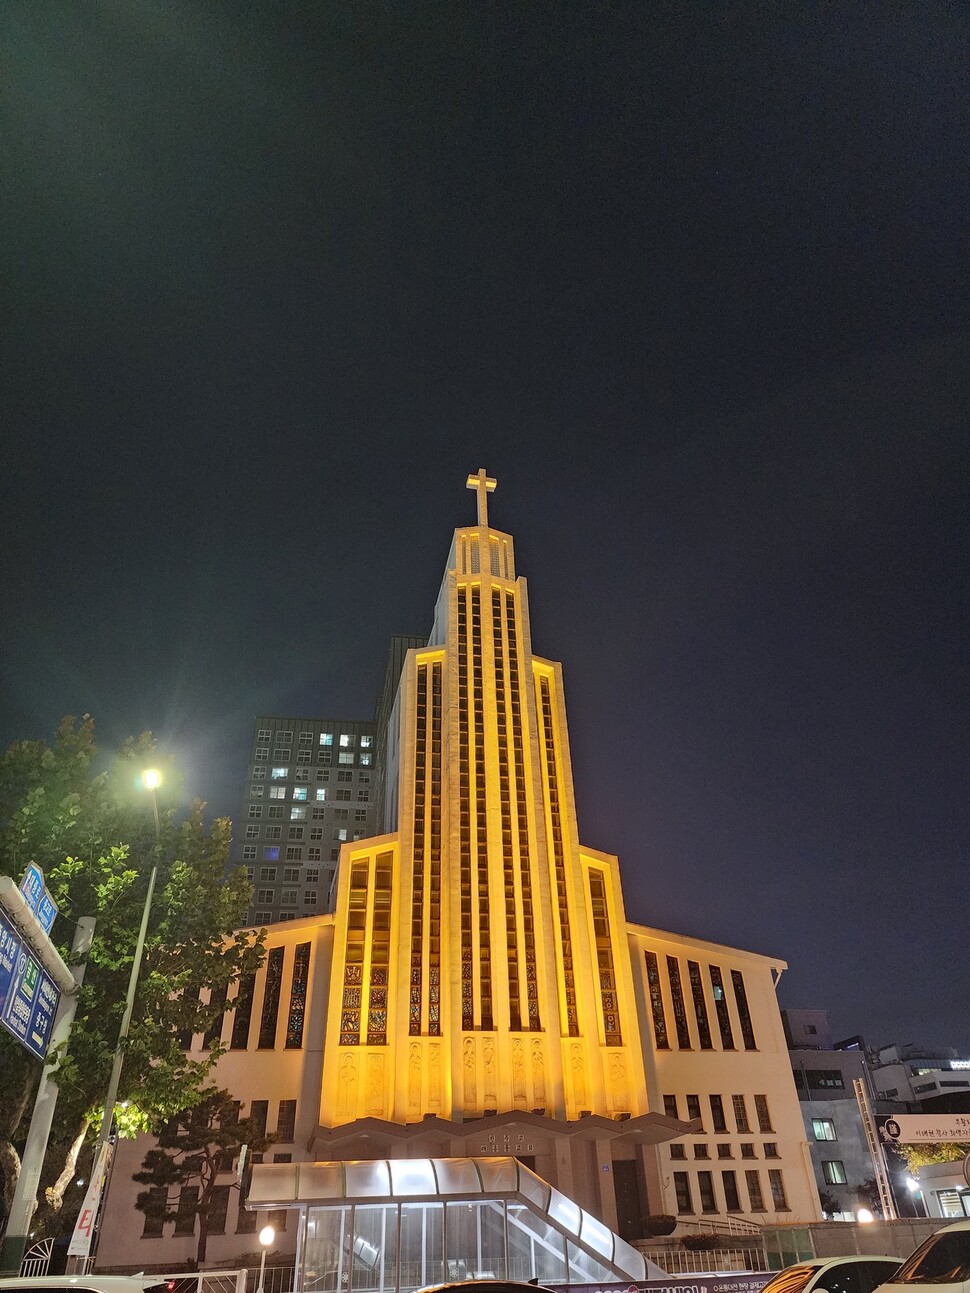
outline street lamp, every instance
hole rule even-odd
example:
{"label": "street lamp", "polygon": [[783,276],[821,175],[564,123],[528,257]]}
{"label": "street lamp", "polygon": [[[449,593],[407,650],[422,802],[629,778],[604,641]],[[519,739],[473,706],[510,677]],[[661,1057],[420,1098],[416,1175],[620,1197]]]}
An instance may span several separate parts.
{"label": "street lamp", "polygon": [[151,872],[138,936],[132,962],[124,1012],[121,1023],[98,1138],[98,1150],[109,1143],[114,1110],[124,1057],[124,1044],[127,1038],[133,1011],[136,989],[142,961],[157,874],[157,847],[160,842],[160,822],[157,804],[156,791],[162,780],[161,775],[157,769],[146,769],[141,776],[142,785],[150,791],[155,830],[156,853]]}
{"label": "street lamp", "polygon": [[259,1231],[258,1240],[262,1248],[258,1281],[256,1293],[264,1293],[264,1278],[267,1249],[273,1244],[275,1237],[275,1231],[272,1225],[266,1225]]}

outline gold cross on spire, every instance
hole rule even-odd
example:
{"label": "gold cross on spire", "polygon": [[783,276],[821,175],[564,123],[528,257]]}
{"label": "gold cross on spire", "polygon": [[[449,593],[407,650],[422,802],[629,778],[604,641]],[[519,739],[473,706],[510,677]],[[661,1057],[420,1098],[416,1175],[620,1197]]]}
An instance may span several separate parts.
{"label": "gold cross on spire", "polygon": [[477,490],[478,520],[478,525],[483,528],[488,528],[487,507],[487,494],[496,490],[497,481],[493,478],[488,477],[484,468],[480,468],[478,473],[469,475],[466,482],[466,488]]}

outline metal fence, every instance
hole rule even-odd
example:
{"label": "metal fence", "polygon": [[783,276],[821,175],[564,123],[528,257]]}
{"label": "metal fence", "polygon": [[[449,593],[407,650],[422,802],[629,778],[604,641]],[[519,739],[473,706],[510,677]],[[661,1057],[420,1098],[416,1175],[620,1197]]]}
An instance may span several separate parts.
{"label": "metal fence", "polygon": [[705,1272],[756,1271],[765,1271],[769,1268],[764,1248],[752,1245],[741,1248],[723,1248],[698,1250],[676,1249],[658,1249],[642,1250],[647,1257],[671,1275],[690,1274]]}

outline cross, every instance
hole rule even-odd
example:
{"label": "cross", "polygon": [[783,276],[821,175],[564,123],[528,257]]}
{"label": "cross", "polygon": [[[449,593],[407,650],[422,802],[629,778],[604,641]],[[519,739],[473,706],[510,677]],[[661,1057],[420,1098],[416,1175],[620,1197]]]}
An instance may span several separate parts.
{"label": "cross", "polygon": [[488,477],[484,468],[480,468],[478,473],[469,475],[466,482],[466,488],[477,490],[478,520],[478,525],[483,528],[488,528],[487,509],[487,494],[496,490],[497,481],[493,478]]}

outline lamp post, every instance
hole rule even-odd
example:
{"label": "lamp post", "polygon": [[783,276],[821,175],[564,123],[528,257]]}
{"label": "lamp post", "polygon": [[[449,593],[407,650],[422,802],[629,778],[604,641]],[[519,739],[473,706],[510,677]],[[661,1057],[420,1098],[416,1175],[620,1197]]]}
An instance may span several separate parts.
{"label": "lamp post", "polygon": [[[150,876],[131,968],[124,1012],[121,1023],[98,1138],[98,1147],[109,1144],[115,1104],[124,1058],[124,1044],[127,1038],[134,1006],[135,994],[142,961],[157,874],[157,850]],[[161,783],[161,775],[156,769],[146,769],[141,776],[142,783],[150,794],[154,820],[156,849],[160,841],[160,822],[155,791]]]}
{"label": "lamp post", "polygon": [[142,772],[141,783],[150,792],[155,832],[155,853],[131,967],[125,1005],[104,1104],[88,1194],[81,1215],[86,1224],[81,1234],[81,1217],[69,1249],[68,1274],[85,1273],[91,1260],[92,1246],[96,1250],[99,1227],[110,1171],[109,1146],[115,1106],[141,965],[157,875],[157,853],[160,842],[160,822],[155,791],[161,783],[161,775],[155,768]]}
{"label": "lamp post", "polygon": [[272,1225],[266,1225],[259,1231],[258,1240],[262,1248],[257,1288],[255,1293],[264,1293],[264,1282],[265,1266],[267,1251],[274,1241],[275,1237],[275,1231]]}

